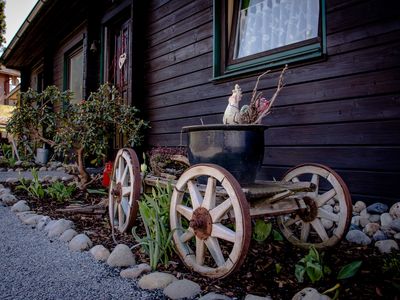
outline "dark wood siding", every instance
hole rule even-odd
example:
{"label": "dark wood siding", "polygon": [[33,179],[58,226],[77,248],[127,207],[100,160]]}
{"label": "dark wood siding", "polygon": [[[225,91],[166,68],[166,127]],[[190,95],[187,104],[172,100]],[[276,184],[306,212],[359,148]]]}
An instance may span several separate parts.
{"label": "dark wood siding", "polygon": [[[286,76],[286,85],[277,101],[273,114],[264,121],[269,127],[265,134],[265,160],[259,177],[279,179],[288,168],[304,162],[315,162],[327,164],[343,176],[351,191],[354,199],[375,200],[390,202],[399,201],[399,193],[395,183],[400,177],[400,25],[397,1],[361,1],[327,0],[327,44],[328,54],[326,60],[302,65],[292,65]],[[212,0],[170,1],[155,0],[150,3],[146,58],[146,106],[151,124],[149,145],[174,146],[180,145],[180,131],[182,126],[204,123],[221,123],[228,96],[235,83],[239,83],[244,93],[243,99],[248,101],[255,82],[255,77],[239,78],[225,82],[212,82]],[[273,94],[279,72],[274,72],[269,78],[263,79],[259,86],[268,97]]]}

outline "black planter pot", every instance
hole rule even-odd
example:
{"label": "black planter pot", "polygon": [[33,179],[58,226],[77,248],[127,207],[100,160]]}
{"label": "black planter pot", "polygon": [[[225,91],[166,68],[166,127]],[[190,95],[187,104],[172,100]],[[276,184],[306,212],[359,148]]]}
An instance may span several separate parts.
{"label": "black planter pot", "polygon": [[191,164],[206,163],[212,163],[223,167],[229,171],[238,181],[242,185],[254,183],[257,173],[261,166],[263,160],[264,150],[264,131],[266,127],[262,125],[221,125],[204,125],[183,127],[183,132],[188,132],[188,138],[189,160]]}

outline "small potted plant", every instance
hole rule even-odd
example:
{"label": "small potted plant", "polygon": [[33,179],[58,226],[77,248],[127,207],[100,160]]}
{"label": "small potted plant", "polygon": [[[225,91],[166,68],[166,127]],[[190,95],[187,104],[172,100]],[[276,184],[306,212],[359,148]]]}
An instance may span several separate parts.
{"label": "small potted plant", "polygon": [[288,68],[286,64],[279,77],[276,91],[270,100],[264,99],[262,92],[258,92],[257,88],[260,79],[270,71],[265,72],[258,77],[255,85],[249,105],[243,105],[240,109],[239,104],[242,98],[242,93],[239,85],[236,84],[228,101],[229,103],[225,111],[222,124],[191,126],[183,127],[183,131],[188,133],[189,160],[191,164],[204,163],[213,163],[221,166],[228,170],[242,185],[254,183],[258,171],[262,164],[264,153],[264,131],[266,128],[261,122],[263,118],[270,114],[272,106],[277,98],[284,85],[283,78],[285,73]]}

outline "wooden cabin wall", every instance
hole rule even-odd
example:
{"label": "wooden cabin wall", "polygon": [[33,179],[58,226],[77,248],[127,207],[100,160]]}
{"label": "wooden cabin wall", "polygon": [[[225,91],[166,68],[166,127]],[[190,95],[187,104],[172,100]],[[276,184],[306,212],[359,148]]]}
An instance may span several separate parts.
{"label": "wooden cabin wall", "polygon": [[[292,65],[286,75],[286,85],[279,96],[272,114],[264,121],[269,127],[265,133],[265,155],[263,167],[259,174],[260,178],[278,179],[292,166],[307,162],[315,162],[328,165],[339,173],[348,185],[354,200],[379,201],[390,203],[400,200],[400,193],[396,183],[400,177],[400,24],[398,16],[398,4],[394,1],[327,0],[327,59],[301,65]],[[146,104],[151,125],[148,141],[151,146],[179,146],[181,126],[201,124],[221,123],[227,100],[235,83],[240,84],[244,93],[244,102],[248,101],[255,82],[255,76],[233,79],[227,82],[212,82],[212,29],[213,9],[211,0],[152,0],[149,9],[149,22],[147,35],[146,68],[145,86],[147,91]],[[269,97],[273,94],[279,70],[260,82],[259,88]]]}

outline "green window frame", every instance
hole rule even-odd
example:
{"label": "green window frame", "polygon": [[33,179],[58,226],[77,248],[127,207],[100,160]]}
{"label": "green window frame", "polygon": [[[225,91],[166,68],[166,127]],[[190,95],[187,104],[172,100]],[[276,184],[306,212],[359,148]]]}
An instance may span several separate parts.
{"label": "green window frame", "polygon": [[[238,10],[241,1],[235,0],[214,0],[213,38],[213,80],[229,78],[277,67],[298,62],[302,62],[323,57],[326,53],[326,7],[325,0],[319,0],[319,9],[318,34],[316,37],[280,47],[257,53],[247,56],[234,59],[232,47],[235,46]],[[303,1],[301,0],[292,0],[295,1]]]}

